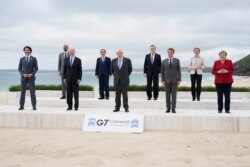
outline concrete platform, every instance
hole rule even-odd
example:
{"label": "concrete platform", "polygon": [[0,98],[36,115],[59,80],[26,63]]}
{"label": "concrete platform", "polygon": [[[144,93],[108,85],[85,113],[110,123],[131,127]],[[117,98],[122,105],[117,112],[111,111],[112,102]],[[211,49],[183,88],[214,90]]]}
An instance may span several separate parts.
{"label": "concrete platform", "polygon": [[[216,110],[200,109],[178,109],[176,114],[169,114],[165,113],[165,109],[132,109],[131,107],[129,115],[131,113],[143,114],[145,119],[145,129],[159,130],[160,129],[170,130],[193,131],[225,131],[246,132],[250,132],[250,110],[232,110],[230,114],[218,114]],[[7,127],[30,128],[74,128],[81,129],[83,122],[85,113],[89,112],[96,113],[113,113],[111,108],[82,108],[78,111],[66,111],[65,108],[59,108],[55,107],[51,108],[45,107],[39,107],[37,111],[33,111],[29,106],[23,111],[18,111],[17,106],[7,105],[0,105],[0,127]],[[115,114],[125,113],[122,109],[119,113],[114,113]]]}
{"label": "concrete platform", "polygon": [[[183,98],[178,98],[177,101],[177,109],[217,109],[217,99],[201,99],[201,101],[194,101],[194,103],[191,99]],[[129,98],[129,104],[130,108],[137,109],[165,109],[166,107],[166,103],[164,98],[159,98],[157,101],[153,100],[148,100],[140,98]],[[112,98],[108,100],[99,100],[96,98],[80,98],[79,100],[79,104],[81,108],[113,108],[115,105],[115,100],[116,99]],[[67,105],[66,100],[61,100],[57,97],[37,97],[37,106],[40,107],[56,107],[60,108],[61,107],[67,107]],[[231,99],[231,108],[237,110],[247,110],[250,108],[250,104],[248,99]],[[31,101],[29,97],[27,97],[26,100],[26,106],[31,106]],[[17,107],[18,106],[19,102],[16,102]]]}

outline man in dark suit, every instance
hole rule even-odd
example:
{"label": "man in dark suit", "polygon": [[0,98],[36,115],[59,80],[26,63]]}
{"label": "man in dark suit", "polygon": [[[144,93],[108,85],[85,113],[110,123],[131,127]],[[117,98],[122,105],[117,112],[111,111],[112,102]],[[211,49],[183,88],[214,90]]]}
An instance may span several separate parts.
{"label": "man in dark suit", "polygon": [[146,78],[147,76],[147,94],[148,100],[151,100],[152,96],[152,81],[153,83],[153,92],[154,100],[157,100],[159,92],[159,75],[161,71],[161,57],[160,55],[156,53],[156,47],[155,45],[151,45],[150,48],[151,53],[146,55],[144,65],[144,74]]}
{"label": "man in dark suit", "polygon": [[64,66],[65,60],[68,56],[69,57],[68,51],[69,47],[66,43],[63,47],[63,52],[59,54],[58,67],[58,71],[60,78],[61,76],[62,92],[62,97],[59,99],[66,99],[66,84],[64,82]]}
{"label": "man in dark suit", "polygon": [[100,94],[99,100],[104,99],[104,89],[105,91],[105,96],[108,101],[109,97],[109,77],[111,74],[110,68],[111,60],[109,57],[106,57],[106,51],[105,49],[101,49],[100,52],[101,57],[98,58],[96,62],[95,76],[96,75],[98,77],[99,81],[99,96]]}
{"label": "man in dark suit", "polygon": [[172,113],[176,113],[176,109],[175,111],[176,105],[177,87],[178,87],[181,81],[181,70],[180,63],[179,59],[173,57],[175,51],[173,48],[169,48],[168,51],[168,58],[167,58],[164,60],[163,61],[161,71],[161,77],[162,83],[165,88],[166,98],[166,105],[167,109],[166,112],[169,113],[171,108],[172,108]]}
{"label": "man in dark suit", "polygon": [[116,103],[115,107],[114,112],[118,112],[120,110],[121,102],[121,93],[123,96],[123,106],[125,110],[125,112],[129,112],[128,97],[128,89],[130,81],[130,79],[129,77],[132,71],[132,64],[130,59],[123,56],[123,51],[121,50],[119,50],[116,52],[117,58],[113,59],[111,63],[111,73],[113,74],[114,78],[115,97],[115,103]]}
{"label": "man in dark suit", "polygon": [[73,102],[72,103],[73,96],[71,95],[74,95],[75,104],[74,106],[76,111],[78,110],[79,104],[79,87],[82,77],[82,66],[81,59],[75,56],[75,49],[70,49],[69,52],[70,57],[69,57],[65,59],[64,72],[64,81],[67,86],[67,102],[68,106],[67,110],[72,110]]}
{"label": "man in dark suit", "polygon": [[25,97],[27,86],[28,85],[30,92],[31,100],[33,108],[33,110],[36,110],[36,104],[35,85],[35,75],[38,70],[38,67],[37,60],[35,57],[31,56],[32,50],[33,49],[29,46],[25,46],[23,49],[25,56],[20,59],[19,64],[18,70],[21,75],[21,93],[20,102],[20,106],[19,110],[23,110],[24,108],[25,101]]}

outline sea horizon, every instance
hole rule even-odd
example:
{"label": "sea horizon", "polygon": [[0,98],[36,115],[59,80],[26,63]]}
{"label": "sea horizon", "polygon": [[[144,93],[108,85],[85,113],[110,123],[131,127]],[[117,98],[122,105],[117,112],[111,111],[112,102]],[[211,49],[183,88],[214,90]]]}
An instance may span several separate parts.
{"label": "sea horizon", "polygon": [[[20,85],[20,75],[17,69],[0,69],[0,91],[8,91],[8,88],[13,85]],[[36,84],[55,85],[60,85],[61,83],[61,79],[57,71],[58,70],[39,70],[36,75]],[[83,70],[83,75],[81,83],[81,85],[85,85],[98,86],[98,80],[95,76],[94,71],[94,69],[85,69],[87,70]],[[130,77],[130,85],[146,85],[146,79],[143,74],[143,70],[141,69],[134,69]],[[183,67],[182,70],[182,82],[190,82],[190,75],[187,71],[183,71]],[[209,72],[210,73],[206,72],[203,75],[203,81],[213,80],[214,76]],[[113,85],[113,77],[110,77],[110,85]]]}

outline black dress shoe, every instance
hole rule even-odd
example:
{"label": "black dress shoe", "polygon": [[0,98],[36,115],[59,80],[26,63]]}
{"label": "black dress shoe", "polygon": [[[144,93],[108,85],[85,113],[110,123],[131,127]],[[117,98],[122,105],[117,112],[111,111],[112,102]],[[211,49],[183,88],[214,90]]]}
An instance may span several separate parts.
{"label": "black dress shoe", "polygon": [[222,110],[218,110],[218,113],[222,113]]}
{"label": "black dress shoe", "polygon": [[151,100],[151,98],[146,99],[149,100]]}
{"label": "black dress shoe", "polygon": [[68,111],[73,109],[69,107],[68,109],[67,107],[67,111]]}
{"label": "black dress shoe", "polygon": [[97,98],[100,100],[105,99],[103,97],[99,97],[101,98]]}
{"label": "black dress shoe", "polygon": [[18,110],[24,110],[24,107],[21,106]]}
{"label": "black dress shoe", "polygon": [[75,108],[75,111],[78,111],[78,108]]}
{"label": "black dress shoe", "polygon": [[33,107],[34,112],[36,109],[37,111],[36,107]]}
{"label": "black dress shoe", "polygon": [[170,109],[168,109],[167,108],[166,113],[170,113]]}
{"label": "black dress shoe", "polygon": [[197,98],[197,101],[200,101],[200,98]]}
{"label": "black dress shoe", "polygon": [[66,99],[66,96],[64,95],[59,99]]}
{"label": "black dress shoe", "polygon": [[230,113],[230,111],[228,110],[226,110],[225,113]]}
{"label": "black dress shoe", "polygon": [[127,109],[125,109],[125,112],[129,112],[129,110]]}
{"label": "black dress shoe", "polygon": [[106,100],[109,100],[109,97],[106,97]]}
{"label": "black dress shoe", "polygon": [[114,109],[113,112],[119,112],[119,109]]}
{"label": "black dress shoe", "polygon": [[176,113],[176,110],[174,109],[173,108],[172,113]]}
{"label": "black dress shoe", "polygon": [[195,101],[194,97],[192,100],[193,101]]}
{"label": "black dress shoe", "polygon": [[157,100],[157,98],[154,98],[154,100]]}

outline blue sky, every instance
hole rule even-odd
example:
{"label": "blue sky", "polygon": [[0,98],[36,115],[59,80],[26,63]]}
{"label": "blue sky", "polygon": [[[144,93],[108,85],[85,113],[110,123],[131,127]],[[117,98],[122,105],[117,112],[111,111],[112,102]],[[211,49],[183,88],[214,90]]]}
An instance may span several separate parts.
{"label": "blue sky", "polygon": [[182,66],[187,66],[194,47],[200,47],[202,51],[201,54],[205,59],[207,66],[211,66],[218,57],[218,52],[224,48],[229,53],[228,57],[235,61],[250,53],[250,47],[249,43],[250,39],[250,9],[249,11],[250,1],[246,0],[233,1],[219,0],[200,1],[196,0],[183,1],[179,0],[174,1],[162,0],[148,1],[150,0],[128,0],[124,1],[106,0],[94,0],[90,1],[80,0],[11,0],[7,1],[1,1],[0,12],[0,59],[0,69],[16,69],[19,59],[23,54],[22,50],[23,46],[28,45],[32,46],[33,50],[33,55],[38,58],[40,69],[45,69],[52,70],[57,68],[58,54],[62,51],[62,47],[65,42],[77,50],[77,56],[81,58],[83,62],[83,69],[93,69],[101,48],[106,48],[109,57],[114,58],[116,50],[123,49],[126,57],[131,58],[134,68],[142,68],[145,56],[149,51],[149,46],[154,43],[157,47],[157,52],[161,54],[162,58],[166,58],[166,52],[167,48],[172,47],[176,49],[176,57],[180,59]]}

